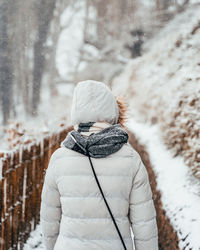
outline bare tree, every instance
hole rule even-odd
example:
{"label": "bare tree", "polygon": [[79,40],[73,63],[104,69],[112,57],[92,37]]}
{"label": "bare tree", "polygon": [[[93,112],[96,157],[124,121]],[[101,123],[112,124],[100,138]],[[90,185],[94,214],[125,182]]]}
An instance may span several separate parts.
{"label": "bare tree", "polygon": [[32,103],[32,113],[34,116],[37,112],[38,105],[40,100],[40,92],[42,77],[44,69],[45,57],[44,53],[45,47],[45,43],[47,39],[50,23],[53,17],[55,5],[56,0],[38,0],[35,7],[36,7],[37,17],[38,23],[38,27],[35,44],[34,45],[34,63],[33,78],[33,82]]}
{"label": "bare tree", "polygon": [[[56,67],[56,54],[58,42],[61,33],[63,29],[61,26],[60,22],[60,18],[63,12],[66,8],[68,6],[73,6],[75,2],[76,1],[70,0],[57,0],[55,9],[54,13],[54,17],[51,23],[50,32],[49,37],[50,35],[51,43],[51,47],[50,45],[47,52],[48,56],[48,60],[46,60],[46,65],[45,65],[47,72],[48,70],[47,80],[50,90],[51,95],[53,95],[57,94],[56,87],[55,87],[57,80],[58,77],[59,79],[59,74]],[[71,19],[67,25],[68,27],[71,23]],[[66,26],[63,28],[67,28]]]}
{"label": "bare tree", "polygon": [[11,95],[12,91],[12,66],[10,53],[9,49],[8,28],[8,10],[9,0],[3,0],[0,5],[0,77],[0,87],[1,101],[3,116],[3,122],[5,125],[10,116],[11,103],[12,103]]}

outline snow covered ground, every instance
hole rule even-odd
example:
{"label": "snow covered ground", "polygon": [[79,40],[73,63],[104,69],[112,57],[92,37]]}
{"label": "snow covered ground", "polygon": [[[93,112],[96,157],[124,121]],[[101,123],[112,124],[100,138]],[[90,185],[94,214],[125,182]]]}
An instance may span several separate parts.
{"label": "snow covered ground", "polygon": [[136,135],[139,140],[139,142],[146,146],[146,149],[149,154],[150,158],[155,174],[156,174],[157,186],[161,193],[161,199],[166,213],[178,235],[179,239],[179,245],[180,249],[190,250],[188,249],[199,250],[200,248],[200,240],[199,236],[200,224],[200,184],[195,177],[192,176],[188,168],[181,157],[173,158],[170,152],[163,143],[160,135],[160,131],[157,125],[152,126],[142,123],[137,122],[132,119],[127,123],[127,127]]}
{"label": "snow covered ground", "polygon": [[32,233],[31,231],[31,234],[23,249],[26,250],[35,250],[33,249],[41,250],[45,250],[45,248],[43,244],[42,243],[42,239],[41,228],[40,223]]}

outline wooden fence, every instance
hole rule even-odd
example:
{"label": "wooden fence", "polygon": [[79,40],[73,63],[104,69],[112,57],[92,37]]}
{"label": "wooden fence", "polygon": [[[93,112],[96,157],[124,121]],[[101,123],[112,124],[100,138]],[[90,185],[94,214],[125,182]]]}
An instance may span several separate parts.
{"label": "wooden fence", "polygon": [[39,214],[43,182],[45,171],[48,165],[49,158],[54,151],[59,147],[60,143],[71,129],[69,128],[61,131],[60,133],[45,137],[40,144],[34,144],[22,150],[18,150],[11,155],[9,154],[2,154],[0,158],[2,169],[2,178],[0,181],[0,215],[1,219],[0,224],[0,250],[7,250],[11,249],[16,250],[23,249],[23,246],[29,236],[30,232],[34,229],[39,221]]}

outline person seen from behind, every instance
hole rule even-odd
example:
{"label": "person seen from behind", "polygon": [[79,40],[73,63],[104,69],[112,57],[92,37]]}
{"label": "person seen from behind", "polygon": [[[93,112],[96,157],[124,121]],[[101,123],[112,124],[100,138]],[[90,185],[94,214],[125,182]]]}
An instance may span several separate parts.
{"label": "person seen from behind", "polygon": [[[51,157],[45,176],[41,199],[40,217],[42,230],[43,242],[47,250],[134,250],[158,250],[158,232],[156,220],[156,213],[152,197],[152,193],[147,172],[139,154],[131,147],[128,141],[128,135],[124,128],[125,116],[125,107],[121,101],[117,100],[108,87],[102,82],[89,80],[78,83],[74,91],[71,112],[71,120],[74,129],[68,133],[60,148],[55,151]],[[132,230],[134,238],[132,238],[131,231]]]}

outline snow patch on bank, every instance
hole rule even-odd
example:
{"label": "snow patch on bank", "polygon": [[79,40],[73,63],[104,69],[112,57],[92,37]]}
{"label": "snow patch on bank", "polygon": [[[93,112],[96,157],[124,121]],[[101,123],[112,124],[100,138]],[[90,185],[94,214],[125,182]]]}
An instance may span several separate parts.
{"label": "snow patch on bank", "polygon": [[40,250],[45,250],[45,248],[43,244],[42,243],[42,238],[41,227],[39,223],[34,231],[32,231],[28,240],[24,246],[23,250],[31,250],[35,249]]}
{"label": "snow patch on bank", "polygon": [[200,189],[200,185],[192,175],[181,157],[173,158],[170,152],[162,142],[159,129],[157,125],[151,126],[143,123],[139,123],[132,119],[127,124],[127,126],[138,138],[140,142],[146,146],[146,149],[150,156],[150,158],[156,177],[157,183],[157,187],[161,192],[162,196],[161,197],[163,206],[170,221],[177,233],[179,240],[179,245],[180,249],[190,250],[188,249],[199,250],[200,248],[199,234],[200,226],[200,198],[199,193]]}

